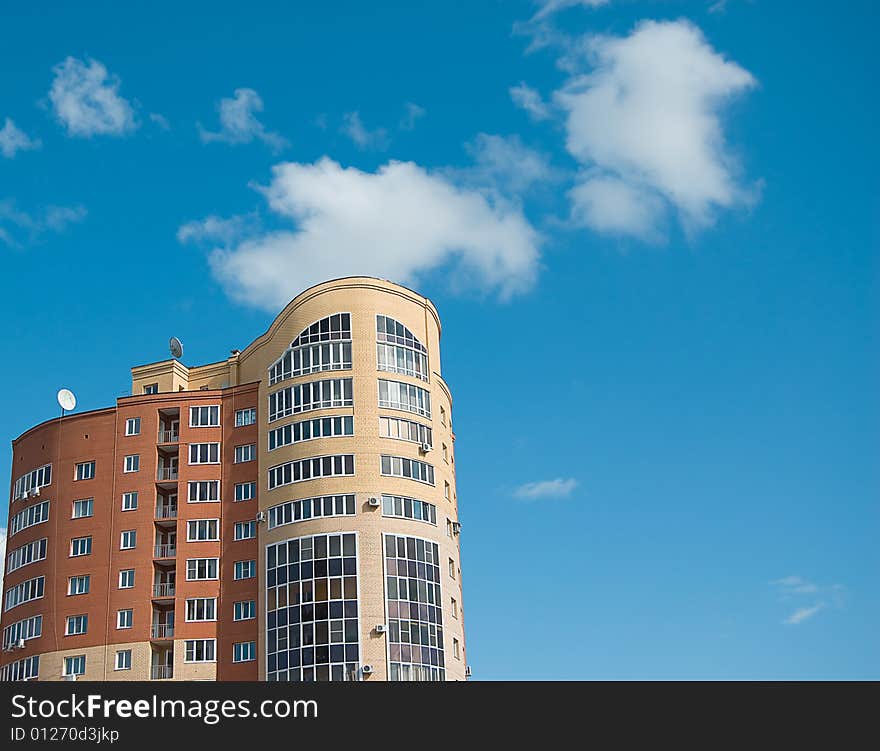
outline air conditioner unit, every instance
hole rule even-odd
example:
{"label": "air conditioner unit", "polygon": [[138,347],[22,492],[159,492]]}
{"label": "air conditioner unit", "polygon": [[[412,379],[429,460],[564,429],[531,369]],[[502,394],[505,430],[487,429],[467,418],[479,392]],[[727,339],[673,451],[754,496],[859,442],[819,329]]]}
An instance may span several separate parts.
{"label": "air conditioner unit", "polygon": [[265,522],[267,518],[266,512],[264,511],[258,511],[255,517],[255,521],[259,523]]}
{"label": "air conditioner unit", "polygon": [[432,449],[432,445],[426,442],[421,444],[420,449],[421,453],[425,454],[429,453]]}
{"label": "air conditioner unit", "polygon": [[381,504],[381,502],[379,498],[375,497],[371,497],[370,499],[369,497],[368,505],[371,507],[378,508]]}
{"label": "air conditioner unit", "polygon": [[461,523],[456,521],[457,522],[452,522],[452,530],[454,534],[460,534],[462,526]]}
{"label": "air conditioner unit", "polygon": [[25,639],[24,638],[20,638],[14,643],[14,648],[19,649],[24,649],[26,645]]}
{"label": "air conditioner unit", "polygon": [[376,624],[375,629],[376,633],[381,634],[386,632],[387,628],[386,624]]}
{"label": "air conditioner unit", "polygon": [[63,676],[64,680],[69,681],[76,681],[77,679],[77,675],[75,674],[71,674]]}
{"label": "air conditioner unit", "polygon": [[368,675],[372,674],[373,670],[373,669],[372,665],[366,664],[362,666],[361,671],[363,675]]}
{"label": "air conditioner unit", "polygon": [[39,497],[40,495],[40,489],[41,488],[37,487],[31,491],[31,496],[35,497]]}
{"label": "air conditioner unit", "polygon": [[465,676],[467,677],[471,677],[472,673],[472,669],[469,665],[465,667]]}

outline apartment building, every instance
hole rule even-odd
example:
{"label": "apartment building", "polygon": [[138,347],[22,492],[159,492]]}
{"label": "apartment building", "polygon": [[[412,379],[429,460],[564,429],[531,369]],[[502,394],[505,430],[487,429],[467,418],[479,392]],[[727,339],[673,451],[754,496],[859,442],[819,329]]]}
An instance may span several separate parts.
{"label": "apartment building", "polygon": [[132,392],[107,409],[71,414],[36,425],[14,441],[0,656],[1,680],[462,680],[467,677],[451,393],[440,373],[440,319],[432,302],[405,287],[375,278],[353,277],[318,284],[294,298],[257,340],[222,361],[190,368],[175,358],[132,368]]}

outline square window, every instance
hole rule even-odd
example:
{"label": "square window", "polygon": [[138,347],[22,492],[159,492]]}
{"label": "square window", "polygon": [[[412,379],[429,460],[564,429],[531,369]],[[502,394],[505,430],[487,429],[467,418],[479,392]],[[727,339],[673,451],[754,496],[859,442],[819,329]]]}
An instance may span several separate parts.
{"label": "square window", "polygon": [[125,436],[132,436],[139,435],[141,431],[141,417],[135,417],[126,419]]}

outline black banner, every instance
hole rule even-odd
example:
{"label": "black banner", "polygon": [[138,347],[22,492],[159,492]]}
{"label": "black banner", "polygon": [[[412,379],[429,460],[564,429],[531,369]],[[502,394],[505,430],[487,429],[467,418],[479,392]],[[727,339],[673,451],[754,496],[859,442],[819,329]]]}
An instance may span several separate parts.
{"label": "black banner", "polygon": [[797,735],[818,742],[823,736],[837,748],[868,719],[867,706],[877,684],[717,683],[490,683],[351,683],[347,684],[279,683],[20,682],[0,684],[3,749],[38,744],[108,745],[121,748],[150,746],[177,748],[180,743],[268,743],[278,739],[323,739],[329,742],[389,746],[465,742],[475,728],[499,741],[522,742],[522,732],[537,733],[550,742],[583,744],[588,738],[613,737],[619,742],[642,739],[654,746],[664,739],[701,738],[712,748],[721,740],[765,743],[772,734],[789,745]]}

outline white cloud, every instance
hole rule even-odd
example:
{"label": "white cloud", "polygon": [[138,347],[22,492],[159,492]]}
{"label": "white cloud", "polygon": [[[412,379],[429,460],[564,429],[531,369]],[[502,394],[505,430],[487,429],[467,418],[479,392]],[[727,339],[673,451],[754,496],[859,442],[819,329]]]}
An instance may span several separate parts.
{"label": "white cloud", "polygon": [[406,112],[405,116],[401,121],[399,126],[401,130],[413,130],[415,126],[416,121],[421,118],[426,114],[426,110],[422,107],[416,104],[410,102],[405,105]]}
{"label": "white cloud", "polygon": [[244,303],[276,312],[302,289],[329,278],[362,274],[413,284],[430,271],[443,268],[463,284],[495,291],[503,298],[528,290],[537,276],[540,238],[517,206],[454,182],[450,177],[429,172],[415,163],[390,161],[373,173],[345,167],[326,157],[314,163],[282,163],[274,166],[271,184],[261,189],[277,219],[292,223],[293,228],[257,233],[228,245],[216,246],[210,256],[211,269],[232,297]]}
{"label": "white cloud", "polygon": [[214,215],[210,215],[204,219],[189,222],[181,226],[177,233],[177,240],[182,243],[190,242],[199,243],[219,243],[224,246],[228,246],[245,236],[253,232],[256,228],[256,217],[252,215],[223,218]]}
{"label": "white cloud", "polygon": [[578,485],[577,481],[573,478],[557,478],[555,479],[532,482],[524,484],[515,489],[514,497],[525,500],[536,500],[552,498],[561,498],[568,497]]}
{"label": "white cloud", "polygon": [[818,587],[814,584],[798,576],[793,575],[774,580],[771,584],[777,586],[783,594],[806,594],[818,592]]}
{"label": "white cloud", "polygon": [[7,537],[7,528],[0,528],[0,591],[3,591],[3,581],[5,572]]}
{"label": "white cloud", "polygon": [[6,158],[13,158],[18,151],[34,150],[40,148],[41,144],[40,139],[31,139],[24,132],[17,128],[13,120],[7,117],[4,126],[0,131],[0,152]]}
{"label": "white cloud", "polygon": [[836,608],[844,607],[845,586],[839,584],[827,585],[818,585],[797,575],[790,575],[769,582],[776,590],[780,601],[796,607],[782,622],[787,625],[797,625],[813,617],[830,606]]}
{"label": "white cloud", "polygon": [[824,603],[820,602],[810,607],[805,607],[799,608],[786,618],[784,622],[787,625],[797,625],[813,617],[825,607]]}
{"label": "white cloud", "polygon": [[120,80],[109,72],[102,63],[91,59],[85,62],[73,57],[69,57],[52,69],[55,75],[49,94],[49,98],[57,118],[67,129],[68,135],[87,138],[96,135],[121,135],[138,128],[133,108],[127,100],[118,95]]}
{"label": "white cloud", "polygon": [[566,148],[584,168],[577,187],[571,192],[573,218],[599,231],[655,237],[666,206],[676,210],[686,230],[690,232],[712,224],[717,210],[745,204],[754,199],[755,191],[739,184],[738,167],[726,143],[722,125],[723,109],[730,99],[756,86],[754,76],[735,63],[727,60],[709,45],[699,29],[687,21],[664,22],[644,21],[628,37],[588,36],[566,53],[561,64],[573,74],[564,86],[554,94],[555,101],[566,113]]}
{"label": "white cloud", "polygon": [[517,85],[510,87],[509,92],[511,99],[516,106],[526,111],[533,120],[539,121],[549,119],[551,116],[550,106],[544,100],[539,91],[523,82]]}
{"label": "white cloud", "polygon": [[386,130],[382,128],[370,130],[364,126],[358,111],[346,113],[343,117],[343,125],[340,130],[346,135],[361,149],[372,148],[383,150],[387,148],[389,143],[388,135]]}
{"label": "white cloud", "polygon": [[262,99],[255,90],[248,88],[239,88],[234,90],[232,98],[222,98],[218,106],[221,129],[217,132],[210,132],[197,123],[201,139],[204,143],[217,142],[232,144],[246,144],[258,139],[277,152],[288,146],[288,141],[278,134],[267,130],[263,124],[257,119],[256,114],[262,112],[264,107]]}
{"label": "white cloud", "polygon": [[150,113],[148,118],[160,128],[166,131],[170,130],[170,124],[168,120],[162,115],[158,113]]}
{"label": "white cloud", "polygon": [[48,232],[61,233],[71,224],[83,221],[87,213],[83,206],[66,207],[49,205],[41,213],[33,214],[18,209],[13,200],[0,200],[0,241],[12,247],[20,247],[23,241],[21,236],[25,235],[29,241],[35,241]]}
{"label": "white cloud", "polygon": [[505,195],[520,195],[536,184],[548,182],[557,179],[557,171],[553,169],[544,155],[524,145],[518,135],[504,136],[481,133],[472,141],[464,146],[474,162],[474,166],[462,169],[450,170],[450,174],[456,174],[465,182],[476,186],[490,187]]}
{"label": "white cloud", "polygon": [[533,17],[535,19],[541,19],[562,10],[573,7],[580,6],[591,8],[599,7],[608,4],[609,0],[537,0],[540,7]]}

